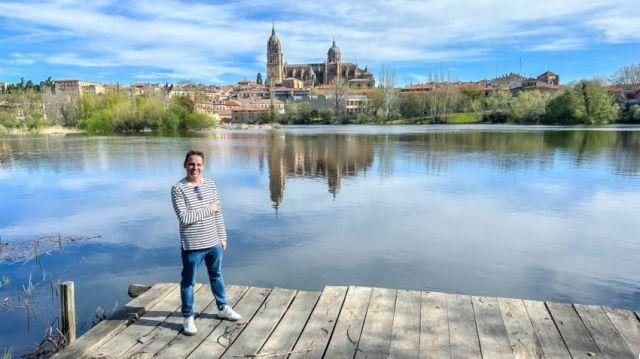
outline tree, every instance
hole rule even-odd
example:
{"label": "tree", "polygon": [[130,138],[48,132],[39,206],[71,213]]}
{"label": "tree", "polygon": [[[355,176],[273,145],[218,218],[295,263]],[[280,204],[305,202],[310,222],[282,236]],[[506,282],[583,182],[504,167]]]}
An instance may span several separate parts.
{"label": "tree", "polygon": [[394,69],[383,66],[380,72],[379,81],[380,102],[384,117],[387,122],[395,112],[397,95],[396,89],[397,85],[396,75]]}
{"label": "tree", "polygon": [[450,74],[445,75],[442,71],[433,75],[429,72],[428,81],[432,86],[432,90],[427,93],[427,98],[430,114],[435,121],[446,121],[448,115],[454,111],[460,99],[460,95],[455,87],[453,80]]}
{"label": "tree", "polygon": [[346,111],[346,98],[348,89],[347,85],[345,81],[341,79],[335,79],[332,81],[331,96],[331,104],[335,118],[335,123],[341,123],[344,118]]}
{"label": "tree", "polygon": [[509,108],[510,116],[513,121],[522,123],[539,122],[543,117],[545,115],[547,102],[548,102],[551,96],[547,93],[543,93],[537,90],[531,91],[522,91],[516,97],[512,98],[510,109]]}
{"label": "tree", "polygon": [[593,81],[584,80],[579,82],[570,89],[549,101],[547,105],[546,112],[547,120],[554,123],[567,124],[583,123],[584,124],[606,124],[614,121],[617,114],[617,110],[612,103],[612,97],[608,90],[600,84]]}
{"label": "tree", "polygon": [[640,89],[640,63],[638,64],[625,66],[616,71],[616,73],[611,77],[611,81],[616,85],[620,86],[625,89]]}
{"label": "tree", "polygon": [[256,82],[257,84],[262,85],[263,83],[263,81],[261,73],[259,73],[261,72],[257,73]]}

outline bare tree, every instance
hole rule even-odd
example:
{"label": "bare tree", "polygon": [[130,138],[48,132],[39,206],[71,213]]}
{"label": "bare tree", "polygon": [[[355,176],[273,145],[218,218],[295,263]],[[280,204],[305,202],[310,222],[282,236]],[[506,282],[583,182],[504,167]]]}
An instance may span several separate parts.
{"label": "bare tree", "polygon": [[454,109],[459,97],[450,73],[445,74],[442,70],[440,73],[429,73],[428,78],[428,83],[431,84],[431,89],[429,99],[430,114],[434,120],[441,121],[446,121],[448,115],[453,112]]}
{"label": "bare tree", "polygon": [[622,87],[626,89],[636,89],[640,88],[640,63],[638,64],[625,66],[621,68],[611,77],[611,81],[615,84]]}
{"label": "bare tree", "polygon": [[336,79],[332,81],[331,96],[332,94],[332,107],[334,111],[335,122],[340,123],[344,118],[346,110],[346,99],[348,92],[348,88],[347,84],[344,80],[340,79]]}
{"label": "bare tree", "polygon": [[395,109],[397,97],[396,86],[397,88],[397,81],[395,71],[393,68],[388,68],[383,65],[380,72],[379,81],[379,89],[381,93],[381,104],[385,120],[389,120]]}

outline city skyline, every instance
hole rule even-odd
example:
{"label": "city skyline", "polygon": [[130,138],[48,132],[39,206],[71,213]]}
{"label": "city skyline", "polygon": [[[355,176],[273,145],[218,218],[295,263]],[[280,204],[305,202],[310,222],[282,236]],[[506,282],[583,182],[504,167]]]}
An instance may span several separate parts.
{"label": "city skyline", "polygon": [[458,1],[432,2],[399,1],[393,2],[348,3],[284,1],[276,6],[266,1],[224,2],[207,2],[162,0],[151,5],[141,1],[122,3],[107,0],[85,1],[11,1],[0,3],[0,42],[3,55],[0,59],[0,81],[16,82],[22,77],[36,81],[48,78],[78,78],[103,82],[176,82],[183,80],[214,84],[232,83],[245,78],[254,79],[257,72],[266,73],[266,42],[274,22],[290,63],[319,62],[334,38],[346,58],[355,63],[367,64],[375,76],[382,66],[395,68],[398,86],[426,81],[428,74],[443,71],[455,80],[470,81],[490,78],[512,71],[531,77],[548,70],[563,74],[563,82],[596,76],[608,76],[622,66],[640,62],[640,9],[629,1],[523,1],[481,0],[469,4]]}

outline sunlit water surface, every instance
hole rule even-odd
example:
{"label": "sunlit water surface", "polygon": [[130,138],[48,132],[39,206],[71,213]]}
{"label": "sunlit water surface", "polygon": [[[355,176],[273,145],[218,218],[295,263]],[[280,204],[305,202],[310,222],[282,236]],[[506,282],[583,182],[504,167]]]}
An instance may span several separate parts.
{"label": "sunlit water surface", "polygon": [[[0,314],[0,349],[11,346],[17,354],[29,351],[42,339],[45,328],[58,316],[58,298],[50,292],[52,282],[74,280],[80,334],[89,328],[98,307],[109,310],[127,303],[126,288],[131,283],[178,282],[180,267],[177,221],[170,203],[170,186],[184,175],[182,161],[186,151],[193,148],[206,152],[206,174],[216,181],[223,203],[230,243],[223,263],[226,283],[320,291],[324,285],[358,285],[599,304],[639,310],[640,298],[640,127],[591,128],[413,126],[391,127],[339,127],[297,127],[268,131],[221,131],[184,137],[137,136],[133,137],[0,137],[0,234],[2,243],[23,244],[45,235],[101,236],[65,245],[61,249],[32,261],[0,261],[1,295],[9,300]],[[30,311],[14,307],[30,278],[35,285],[34,302]],[[206,283],[204,270],[198,280]]]}

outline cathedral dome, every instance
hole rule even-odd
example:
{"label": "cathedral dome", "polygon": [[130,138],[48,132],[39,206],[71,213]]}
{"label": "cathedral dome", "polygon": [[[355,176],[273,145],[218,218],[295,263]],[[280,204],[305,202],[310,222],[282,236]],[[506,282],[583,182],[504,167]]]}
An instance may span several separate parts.
{"label": "cathedral dome", "polygon": [[332,47],[328,50],[327,56],[327,60],[329,63],[340,62],[341,60],[341,52],[339,48],[336,45],[334,39]]}
{"label": "cathedral dome", "polygon": [[268,45],[268,52],[279,52],[280,50],[280,41],[275,31],[275,27],[272,27],[272,32],[270,38],[269,36]]}

